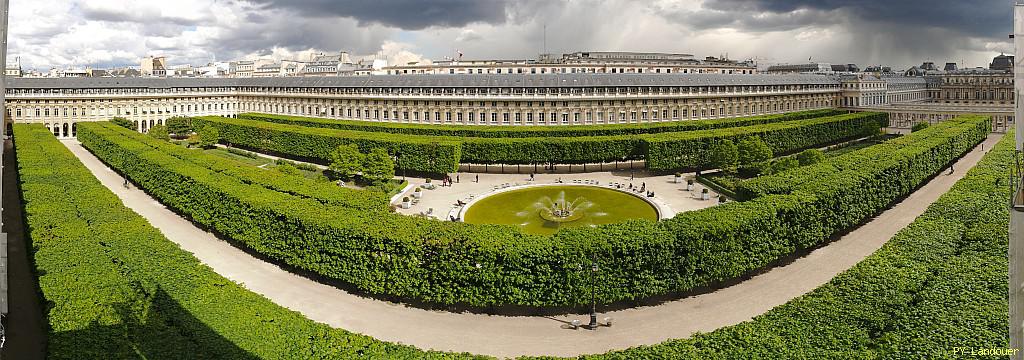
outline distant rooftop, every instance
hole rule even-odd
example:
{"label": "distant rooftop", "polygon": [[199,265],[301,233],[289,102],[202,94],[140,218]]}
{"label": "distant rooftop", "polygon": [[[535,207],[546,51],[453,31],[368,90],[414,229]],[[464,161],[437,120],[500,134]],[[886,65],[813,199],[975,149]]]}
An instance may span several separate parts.
{"label": "distant rooftop", "polygon": [[442,75],[382,75],[254,78],[7,78],[7,87],[13,89],[67,89],[140,88],[239,87],[605,87],[628,86],[687,86],[825,84],[840,84],[835,76],[798,74],[788,75],[735,75],[713,74],[471,74],[446,74]]}

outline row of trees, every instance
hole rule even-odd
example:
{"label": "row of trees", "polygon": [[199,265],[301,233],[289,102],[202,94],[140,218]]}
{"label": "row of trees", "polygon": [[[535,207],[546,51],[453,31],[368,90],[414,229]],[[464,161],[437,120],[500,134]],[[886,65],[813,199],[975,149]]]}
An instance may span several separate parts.
{"label": "row of trees", "polygon": [[395,163],[385,148],[374,148],[367,154],[361,153],[355,144],[348,144],[346,145],[340,145],[330,153],[330,160],[329,169],[343,179],[350,179],[361,173],[362,178],[375,185],[389,181],[395,176]]}
{"label": "row of trees", "polygon": [[[210,148],[214,146],[219,142],[220,138],[219,130],[211,126],[207,126],[196,133],[191,133],[191,130],[188,130],[187,143],[191,146],[203,148]],[[170,123],[167,125],[155,125],[151,127],[148,133],[151,137],[161,140],[169,141],[172,133],[176,135],[183,134],[180,129],[173,131],[171,130],[172,126]]]}
{"label": "row of trees", "polygon": [[721,169],[733,169],[739,166],[748,166],[771,159],[773,157],[773,153],[771,149],[761,138],[755,136],[745,138],[736,143],[731,140],[727,139],[722,140],[711,146],[711,165]]}
{"label": "row of trees", "polygon": [[770,147],[759,137],[753,136],[742,139],[737,144],[727,139],[718,142],[711,147],[711,165],[725,171],[734,171],[738,168],[756,169],[756,173],[774,174],[800,166],[805,166],[817,163],[824,159],[824,153],[817,149],[811,149],[805,150],[794,157],[788,157],[772,160],[774,155]]}

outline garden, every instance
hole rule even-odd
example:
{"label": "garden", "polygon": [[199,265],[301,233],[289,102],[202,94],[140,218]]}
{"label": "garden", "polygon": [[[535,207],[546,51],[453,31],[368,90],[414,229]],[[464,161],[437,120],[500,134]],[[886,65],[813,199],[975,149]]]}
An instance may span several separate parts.
{"label": "garden", "polygon": [[[581,281],[586,275],[575,270],[592,258],[601,259],[600,285],[595,294],[599,304],[641,301],[651,297],[682,293],[736,279],[769,266],[785,257],[825,243],[835,235],[881,211],[981,141],[988,132],[987,118],[965,117],[911,135],[887,149],[893,156],[878,167],[867,167],[853,177],[853,169],[831,170],[838,176],[807,179],[806,187],[785,192],[767,192],[739,202],[681,214],[663,221],[633,220],[600,226],[565,229],[550,235],[530,235],[508,226],[442,222],[399,215],[388,211],[380,202],[331,189],[321,193],[251,174],[218,168],[217,161],[192,159],[198,153],[106,123],[81,123],[78,138],[94,154],[178,213],[273,261],[337,281],[372,296],[432,304],[500,311],[502,307],[573,308],[589,303]],[[874,113],[860,116],[846,115],[748,127],[696,131],[671,135],[673,139],[713,145],[726,140],[759,136],[772,149],[797,149],[818,145],[815,134],[828,134],[825,139],[862,134],[870,124],[874,133],[880,125]],[[291,129],[279,124],[252,124],[251,120],[198,120],[196,124],[219,124],[223,142],[248,132],[253,140],[270,133],[286,145],[317,144],[321,138],[344,139],[336,130],[311,128]],[[371,139],[372,133],[354,138],[356,147],[371,143],[407,149],[433,141],[392,136]],[[823,161],[807,168],[826,167],[839,159],[856,156],[865,149]],[[351,144],[331,142],[327,149]],[[914,162],[913,168],[900,167],[901,162]],[[462,145],[454,141],[450,150]]]}
{"label": "garden", "polygon": [[[42,294],[48,300],[49,357],[58,359],[147,357],[166,358],[187,354],[205,358],[472,358],[469,354],[425,352],[314,323],[224,279],[159,234],[140,217],[122,206],[43,126],[15,125],[19,181]],[[998,348],[1006,345],[1006,256],[1008,215],[1004,206],[1010,190],[1003,178],[1014,161],[1012,134],[1008,135],[973,169],[914,222],[866,260],[817,289],[749,321],[686,339],[580,358],[594,359],[657,358],[718,358],[879,357],[896,358],[953,357],[953,347]],[[978,140],[974,130],[984,130],[989,122],[963,117],[884,144],[884,149],[865,148],[786,173],[790,179],[810,179],[845,165],[857,165],[857,174],[847,173],[821,181],[875,174],[876,179],[899,180],[930,171],[944,159],[927,160],[923,154],[952,158]],[[765,180],[744,190],[763,197],[793,196],[806,191],[822,194],[820,185]],[[867,162],[883,160],[889,151],[897,160],[861,169]],[[910,166],[922,159],[927,164]]]}

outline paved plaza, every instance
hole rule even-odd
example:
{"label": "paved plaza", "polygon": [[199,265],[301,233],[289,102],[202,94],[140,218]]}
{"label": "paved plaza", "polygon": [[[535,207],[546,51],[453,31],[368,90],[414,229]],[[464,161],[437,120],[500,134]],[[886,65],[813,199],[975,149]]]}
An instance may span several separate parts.
{"label": "paved plaza", "polygon": [[[168,238],[190,252],[218,273],[283,306],[301,313],[313,320],[387,341],[403,343],[426,349],[467,352],[505,357],[524,355],[570,356],[599,353],[690,336],[696,332],[706,332],[745,321],[819,287],[873,253],[897,232],[910,223],[979,161],[986,150],[991,149],[1002,135],[993,133],[985,142],[958,161],[953,174],[941,173],[903,201],[838,240],[788,264],[774,268],[741,283],[709,293],[667,302],[657,306],[635,308],[599,314],[615,318],[615,325],[595,331],[566,329],[564,324],[574,319],[586,320],[584,315],[541,317],[517,317],[431,311],[358,296],[286,271],[255,258],[193,225],[135,187],[127,189],[122,186],[123,179],[86,150],[75,140],[64,140],[65,144],[103,184],[116,194],[127,206],[146,218]],[[471,179],[461,178],[460,183],[450,189],[451,197],[488,190],[490,185],[472,185]],[[667,177],[647,177],[648,186],[658,186],[656,192],[670,194],[679,185],[667,183]],[[624,178],[622,173],[559,175],[565,178],[607,176],[607,180]],[[481,175],[482,184],[505,181],[497,178],[483,182],[486,175]],[[687,199],[683,194],[679,203],[684,210]],[[692,206],[708,203],[695,200]],[[445,194],[443,189],[431,195]]]}
{"label": "paved plaza", "polygon": [[[422,189],[422,198],[408,209],[398,208],[397,212],[408,215],[422,214],[442,220],[449,220],[449,216],[458,212],[462,208],[456,204],[460,201],[468,203],[473,199],[492,194],[507,186],[520,186],[557,183],[586,184],[589,180],[605,188],[614,183],[622,184],[621,188],[628,191],[631,184],[634,188],[644,187],[648,191],[653,191],[655,195],[653,200],[667,206],[672,211],[663,213],[662,217],[669,218],[680,212],[703,209],[718,204],[718,194],[709,189],[709,200],[701,200],[703,185],[694,180],[693,191],[687,191],[686,179],[693,179],[694,173],[685,174],[678,184],[674,181],[674,175],[653,175],[641,170],[621,170],[585,173],[536,174],[531,182],[530,174],[458,173],[452,175],[453,185],[442,187],[440,181],[434,180],[430,183],[434,186],[432,190]],[[415,187],[423,187],[426,183],[426,179],[408,177],[412,187],[408,187],[401,195],[396,197],[398,203],[406,196],[411,197]]]}

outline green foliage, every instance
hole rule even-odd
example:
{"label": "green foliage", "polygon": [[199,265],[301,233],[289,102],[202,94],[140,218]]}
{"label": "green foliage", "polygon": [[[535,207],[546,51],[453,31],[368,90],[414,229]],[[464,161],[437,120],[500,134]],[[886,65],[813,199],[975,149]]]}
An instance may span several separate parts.
{"label": "green foliage", "polygon": [[771,162],[766,173],[771,175],[772,174],[776,174],[796,168],[801,166],[800,162],[792,157],[782,157]]}
{"label": "green foliage", "polygon": [[915,132],[926,129],[930,126],[929,123],[925,122],[919,122],[914,124],[911,128],[911,132]]}
{"label": "green foliage", "polygon": [[773,157],[772,151],[765,142],[756,136],[752,136],[740,140],[736,146],[738,153],[738,161],[740,165],[752,165],[752,164],[769,160]]}
{"label": "green foliage", "polygon": [[284,124],[365,132],[376,132],[396,134],[464,137],[501,138],[544,137],[580,137],[648,134],[712,129],[755,125],[839,115],[846,112],[834,109],[823,109],[789,113],[737,118],[702,120],[690,120],[641,124],[588,125],[576,126],[508,126],[407,124],[370,122],[357,120],[342,120],[253,113],[240,114],[237,118]]}
{"label": "green foliage", "polygon": [[280,172],[288,175],[292,175],[301,176],[301,173],[299,169],[289,163],[280,163],[274,167],[275,169]]}
{"label": "green foliage", "polygon": [[363,172],[362,177],[372,184],[380,184],[388,181],[394,178],[395,174],[395,164],[391,157],[384,148],[374,148],[363,159]]}
{"label": "green foliage", "polygon": [[329,169],[336,174],[343,178],[348,179],[352,177],[362,170],[362,164],[364,156],[359,150],[357,146],[353,144],[347,145],[340,145],[331,152]]}
{"label": "green foliage", "polygon": [[178,136],[186,136],[192,132],[192,128],[190,118],[181,116],[174,117],[168,118],[165,122],[167,125],[167,129],[169,133]]}
{"label": "green foliage", "polygon": [[[708,168],[708,145],[722,139],[734,141],[750,136],[759,136],[776,152],[784,152],[858,136],[864,124],[877,127],[878,121],[887,115],[872,113],[856,113],[821,118],[697,131],[631,135],[562,137],[531,137],[507,138],[406,135],[318,128],[215,117],[194,118],[192,123],[216,126],[222,129],[226,142],[302,158],[311,158],[329,164],[331,152],[339,145],[356,144],[364,154],[374,147],[386,148],[391,155],[402,153],[401,166],[406,169],[432,173],[446,173],[456,170],[458,163],[485,164],[539,164],[543,163],[580,164],[640,159],[647,159],[649,169],[660,171],[682,168]],[[718,124],[743,124],[735,121]]]}
{"label": "green foliage", "polygon": [[458,141],[452,140],[390,134],[381,134],[313,128],[217,117],[199,117],[192,120],[195,126],[212,126],[218,128],[224,141],[233,144],[303,158],[317,159],[327,164],[331,152],[341,145],[353,144],[359,147],[360,152],[367,153],[374,148],[384,148],[391,154],[402,153],[401,164],[404,169],[432,173],[447,173],[457,170],[462,147]]}
{"label": "green foliage", "polygon": [[[279,191],[285,184],[262,185],[229,174],[196,167],[190,162],[123,140],[128,136],[98,124],[81,124],[79,139],[91,151],[169,207],[272,260],[338,280],[366,292],[433,303],[478,306],[573,306],[590,302],[584,275],[571,270],[596,255],[602,269],[596,290],[597,302],[629,301],[693,289],[742,277],[802,249],[814,246],[885,209],[889,203],[905,195],[948,163],[986,136],[988,119],[949,120],[947,125],[899,139],[898,147],[888,147],[888,166],[838,169],[793,183],[794,191],[766,192],[749,201],[729,203],[707,209],[682,213],[661,222],[635,221],[596,227],[564,230],[550,236],[527,235],[509,227],[472,225],[412,218],[383,211],[359,209],[346,205],[327,205],[298,191]],[[745,131],[734,131],[726,139],[749,137]],[[807,167],[776,175],[785,178]],[[916,154],[932,154],[924,162]],[[834,121],[859,121],[854,117]]]}
{"label": "green foliage", "polygon": [[148,134],[152,137],[159,140],[169,141],[169,135],[166,126],[162,125],[154,125],[151,129],[150,127]]}
{"label": "green foliage", "polygon": [[199,137],[199,141],[198,145],[204,148],[209,148],[215,146],[220,140],[220,134],[219,130],[215,127],[211,126],[204,126],[198,133]]}
{"label": "green foliage", "polygon": [[255,153],[235,148],[227,147],[229,148],[225,148],[225,150],[232,154],[237,155],[248,158],[254,159],[258,159],[259,157],[260,156]]}
{"label": "green foliage", "polygon": [[958,182],[910,225],[899,232],[874,254],[813,291],[741,324],[698,335],[692,338],[585,357],[592,360],[617,359],[802,358],[884,358],[888,359],[961,358],[954,348],[1001,349],[1008,343],[1007,320],[1007,233],[1009,217],[1005,202],[1010,195],[1009,187],[1000,183],[1014,163],[1014,145],[1012,131]]}
{"label": "green foliage", "polygon": [[796,159],[800,166],[806,166],[815,164],[825,159],[825,155],[821,150],[817,149],[808,149],[803,151],[796,155]]}
{"label": "green foliage", "polygon": [[[153,154],[162,153],[172,157],[165,157],[161,164],[167,165],[172,163],[187,166],[203,168],[234,177],[244,182],[258,185],[279,192],[299,197],[312,199],[324,204],[337,205],[350,208],[383,211],[387,209],[387,196],[381,191],[363,191],[320,184],[301,176],[283,176],[278,173],[272,174],[265,170],[254,167],[248,164],[211,154],[187,149],[169,143],[154,140],[145,135],[111,126],[97,126],[90,123],[79,137],[80,141],[96,144],[101,139],[109,144],[141,154]],[[227,149],[237,151],[255,156],[255,154],[232,148]]]}
{"label": "green foliage", "polygon": [[746,137],[757,136],[765,142],[774,154],[784,154],[807,148],[862,136],[865,128],[871,128],[877,131],[881,122],[887,121],[887,114],[860,112],[828,117],[785,122],[754,126],[649,135],[644,137],[646,150],[646,162],[648,169],[656,171],[666,171],[685,168],[698,169],[707,168],[711,162],[711,146],[723,139],[728,139],[734,142]]}
{"label": "green foliage", "polygon": [[15,124],[17,161],[28,235],[32,240],[34,264],[39,278],[39,289],[47,305],[45,314],[48,325],[47,359],[165,359],[186,358],[209,359],[251,359],[444,358],[448,359],[485,358],[471,355],[418,350],[409,346],[388,343],[311,321],[301,314],[282,307],[217,274],[175,243],[169,241],[142,218],[122,205],[121,201],[107,189],[58,141],[41,125]]}
{"label": "green foliage", "polygon": [[734,168],[737,164],[739,157],[738,148],[730,139],[725,139],[717,142],[711,146],[710,151],[711,155],[710,164],[713,167],[725,170]]}
{"label": "green foliage", "polygon": [[110,123],[111,122],[119,126],[123,127],[127,129],[135,130],[136,129],[135,125],[132,121],[122,117],[114,117],[110,119]]}

